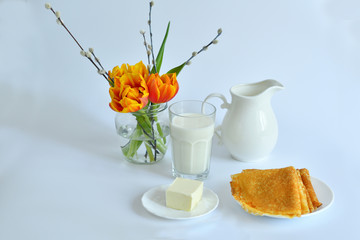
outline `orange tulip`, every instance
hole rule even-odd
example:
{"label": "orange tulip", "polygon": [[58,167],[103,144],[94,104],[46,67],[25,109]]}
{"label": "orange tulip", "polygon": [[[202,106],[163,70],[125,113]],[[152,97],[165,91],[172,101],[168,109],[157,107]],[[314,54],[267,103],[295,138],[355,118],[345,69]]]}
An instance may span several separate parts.
{"label": "orange tulip", "polygon": [[112,71],[109,71],[109,78],[113,79],[114,85],[110,87],[109,92],[111,98],[111,102],[109,104],[110,108],[117,112],[127,113],[130,112],[135,112],[141,109],[147,105],[149,93],[148,88],[146,84],[146,80],[149,74],[147,69],[145,65],[141,62],[134,65],[124,64],[119,69],[119,66],[114,67]]}
{"label": "orange tulip", "polygon": [[179,89],[179,86],[176,78],[176,74],[175,73],[165,74],[161,76],[159,76],[156,72],[155,74],[151,74],[147,81],[147,85],[149,90],[149,100],[153,103],[164,103],[170,101],[177,93]]}
{"label": "orange tulip", "polygon": [[129,73],[125,73],[121,78],[115,78],[114,87],[109,88],[109,93],[112,100],[109,104],[110,108],[117,112],[126,113],[131,112],[135,112],[141,109],[147,105],[149,93],[145,80],[141,75],[137,74]]}
{"label": "orange tulip", "polygon": [[149,73],[147,68],[143,63],[141,60],[140,62],[134,65],[124,64],[122,64],[121,68],[118,66],[114,67],[113,70],[108,72],[109,76],[109,78],[114,80],[114,82],[116,78],[120,78],[123,75],[127,73],[141,74],[140,75],[146,80],[149,75]]}

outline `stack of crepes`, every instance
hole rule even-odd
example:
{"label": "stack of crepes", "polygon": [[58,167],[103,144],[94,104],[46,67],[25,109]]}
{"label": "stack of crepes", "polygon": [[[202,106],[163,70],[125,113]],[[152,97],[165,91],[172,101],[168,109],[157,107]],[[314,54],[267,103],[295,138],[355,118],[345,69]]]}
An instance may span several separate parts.
{"label": "stack of crepes", "polygon": [[258,169],[248,169],[244,170],[240,173],[231,176],[232,180],[230,183],[233,196],[247,212],[257,215],[273,215],[291,218],[296,217],[313,212],[322,205],[319,201],[312,185],[309,172],[306,168],[300,169],[296,169],[291,166],[285,168],[260,170]]}

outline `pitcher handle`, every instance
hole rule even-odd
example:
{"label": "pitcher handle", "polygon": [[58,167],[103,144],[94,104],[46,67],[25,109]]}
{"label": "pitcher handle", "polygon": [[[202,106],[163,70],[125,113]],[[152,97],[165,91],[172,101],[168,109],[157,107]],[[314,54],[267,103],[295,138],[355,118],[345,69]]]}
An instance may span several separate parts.
{"label": "pitcher handle", "polygon": [[[231,106],[230,105],[227,101],[225,96],[223,94],[217,93],[211,93],[205,98],[204,102],[205,102],[209,99],[215,97],[219,98],[224,102],[219,106],[223,109],[227,109]],[[214,132],[220,140],[221,142],[221,125],[220,125],[216,127]]]}
{"label": "pitcher handle", "polygon": [[220,107],[223,109],[226,108],[227,110],[230,106],[230,105],[227,101],[225,96],[223,94],[217,93],[213,93],[209,94],[205,99],[204,102],[205,102],[209,99],[215,97],[220,98],[223,102]]}

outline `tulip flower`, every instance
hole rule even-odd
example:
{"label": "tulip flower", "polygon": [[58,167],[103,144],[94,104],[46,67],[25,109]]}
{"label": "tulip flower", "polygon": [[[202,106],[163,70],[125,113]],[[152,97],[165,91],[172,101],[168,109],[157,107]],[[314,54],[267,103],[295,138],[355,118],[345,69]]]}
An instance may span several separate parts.
{"label": "tulip flower", "polygon": [[145,79],[139,74],[127,73],[118,78],[115,78],[114,87],[110,87],[109,92],[110,96],[112,100],[109,104],[110,108],[117,112],[126,113],[131,112],[135,112],[141,109],[146,106],[148,102],[148,98],[149,94]]}
{"label": "tulip flower", "polygon": [[128,73],[140,74],[146,80],[149,74],[147,67],[144,65],[142,61],[140,61],[140,62],[134,65],[124,64],[122,64],[121,68],[118,66],[114,67],[113,70],[108,72],[109,78],[112,79],[119,78],[125,74]]}
{"label": "tulip flower", "polygon": [[110,79],[114,80],[114,85],[110,87],[109,92],[111,98],[111,102],[109,104],[110,108],[117,112],[127,113],[128,112],[135,112],[141,109],[148,104],[148,100],[149,92],[146,84],[146,80],[149,74],[147,68],[141,61],[134,65],[124,64],[123,63],[121,67],[117,66],[113,68],[113,70],[108,73]]}
{"label": "tulip flower", "polygon": [[149,90],[149,100],[153,103],[164,103],[170,101],[177,93],[179,89],[179,86],[176,78],[176,74],[174,73],[170,73],[159,76],[156,72],[155,74],[151,74],[147,81],[147,85]]}

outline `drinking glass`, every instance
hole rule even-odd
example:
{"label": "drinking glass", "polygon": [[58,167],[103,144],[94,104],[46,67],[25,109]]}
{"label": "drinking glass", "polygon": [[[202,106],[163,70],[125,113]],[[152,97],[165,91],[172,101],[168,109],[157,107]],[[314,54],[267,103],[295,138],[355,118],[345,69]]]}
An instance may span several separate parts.
{"label": "drinking glass", "polygon": [[207,178],[210,168],[210,164],[212,141],[214,132],[216,108],[212,104],[205,102],[194,100],[186,100],[174,103],[169,107],[170,127],[170,131],[172,151],[172,170],[173,176],[201,180]]}

